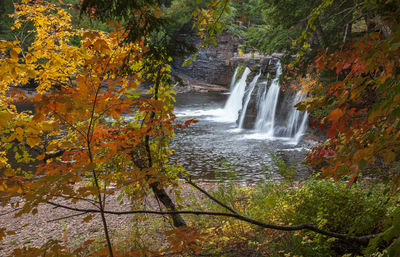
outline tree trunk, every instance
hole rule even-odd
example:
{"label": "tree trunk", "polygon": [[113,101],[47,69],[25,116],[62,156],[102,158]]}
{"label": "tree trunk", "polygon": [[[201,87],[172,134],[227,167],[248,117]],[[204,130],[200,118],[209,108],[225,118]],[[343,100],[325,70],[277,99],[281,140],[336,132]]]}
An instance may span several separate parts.
{"label": "tree trunk", "polygon": [[[158,200],[165,206],[168,211],[176,212],[177,210],[174,203],[173,202],[169,196],[163,188],[159,188],[159,182],[155,182],[150,184],[151,187]],[[186,226],[186,224],[184,220],[181,216],[180,214],[171,214],[171,217],[173,221],[174,226],[177,227]]]}
{"label": "tree trunk", "polygon": [[[161,188],[159,182],[152,182],[150,186],[158,200],[163,204],[168,211],[177,211],[176,207],[172,200],[163,188]],[[148,161],[147,164],[148,168],[153,167],[153,162],[151,154],[150,145],[150,136],[146,134],[144,144],[145,142],[145,147],[147,154]],[[174,226],[176,227],[187,226],[184,220],[180,214],[170,214],[173,221]],[[157,76],[155,84],[155,88],[154,99],[157,100],[158,98],[158,93],[161,77],[161,65],[157,72]],[[150,120],[154,118],[155,114],[156,113],[152,112]]]}
{"label": "tree trunk", "polygon": [[321,47],[325,47],[326,45],[325,37],[323,31],[322,27],[319,20],[320,19],[316,20],[316,24],[314,25],[316,25],[315,32],[318,40],[321,46]]}

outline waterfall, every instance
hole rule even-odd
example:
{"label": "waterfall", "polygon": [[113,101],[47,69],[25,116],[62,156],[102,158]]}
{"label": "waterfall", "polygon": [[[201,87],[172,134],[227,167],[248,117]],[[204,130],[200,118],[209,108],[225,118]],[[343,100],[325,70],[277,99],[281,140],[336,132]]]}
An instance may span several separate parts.
{"label": "waterfall", "polygon": [[238,113],[242,108],[242,104],[246,86],[246,80],[249,73],[251,72],[249,68],[246,67],[246,68],[241,77],[234,87],[225,105],[224,110],[225,119],[228,120],[232,121],[236,121],[238,117]]}
{"label": "waterfall", "polygon": [[293,106],[291,110],[285,135],[284,136],[292,137],[296,135],[300,129],[303,122],[299,123],[301,117],[303,113],[295,108],[294,105],[303,100],[306,96],[307,95],[303,93],[299,91],[300,92],[297,92],[293,102],[292,105]]}
{"label": "waterfall", "polygon": [[306,94],[300,91],[298,92],[297,92],[293,100],[291,109],[289,113],[289,116],[287,124],[283,131],[282,136],[285,137],[291,138],[291,141],[296,144],[298,143],[304,133],[306,129],[306,125],[308,117],[308,113],[307,112],[303,112],[296,109],[295,105],[306,98]]}
{"label": "waterfall", "polygon": [[243,128],[243,124],[249,102],[252,95],[252,93],[255,87],[259,77],[261,76],[261,69],[260,72],[255,76],[250,84],[248,89],[245,95],[246,95],[246,97],[241,114],[240,115],[239,124],[239,128],[241,129]]}
{"label": "waterfall", "polygon": [[255,129],[263,133],[268,137],[273,137],[274,135],[276,109],[280,92],[279,77],[282,73],[281,65],[278,61],[276,76],[273,80],[271,85],[269,89],[265,88],[265,91],[258,104],[259,107],[255,124]]}
{"label": "waterfall", "polygon": [[[281,88],[279,84],[279,78],[282,73],[282,67],[279,60],[276,65],[276,74],[269,85],[268,81],[257,82],[261,75],[261,71],[255,75],[248,87],[246,81],[250,73],[250,69],[246,68],[240,79],[235,84],[235,78],[239,69],[235,69],[235,74],[232,80],[232,85],[231,94],[225,105],[223,112],[223,121],[238,122],[239,129],[253,126],[254,129],[251,134],[244,136],[247,138],[283,140],[291,144],[298,144],[301,138],[304,134],[307,128],[308,113],[297,110],[294,106],[299,102],[306,98],[306,94],[301,92],[294,94],[289,91],[281,92]],[[253,90],[257,90],[256,94]]]}
{"label": "waterfall", "polygon": [[236,79],[237,74],[239,69],[239,66],[237,67],[236,68],[233,75],[230,86],[230,91],[232,92],[233,89],[235,85]]}

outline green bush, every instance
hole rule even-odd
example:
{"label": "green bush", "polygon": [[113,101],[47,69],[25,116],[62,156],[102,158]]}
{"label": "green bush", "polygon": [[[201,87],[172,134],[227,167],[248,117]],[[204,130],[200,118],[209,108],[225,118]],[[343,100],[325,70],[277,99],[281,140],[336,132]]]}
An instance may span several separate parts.
{"label": "green bush", "polygon": [[[395,199],[389,196],[383,185],[369,186],[357,184],[347,188],[344,181],[335,182],[330,179],[322,179],[310,178],[301,185],[294,187],[286,183],[278,184],[265,184],[257,186],[251,197],[248,212],[252,217],[267,222],[289,225],[307,223],[324,230],[352,235],[363,235],[377,233],[385,229],[384,221],[390,218],[395,205]],[[286,244],[285,248],[297,255],[305,255],[312,251],[314,256],[340,255],[348,253],[361,253],[363,246],[355,244],[349,244],[342,241],[330,238],[311,232],[304,232],[294,233],[290,240],[291,244]],[[302,237],[300,241],[294,237]]]}

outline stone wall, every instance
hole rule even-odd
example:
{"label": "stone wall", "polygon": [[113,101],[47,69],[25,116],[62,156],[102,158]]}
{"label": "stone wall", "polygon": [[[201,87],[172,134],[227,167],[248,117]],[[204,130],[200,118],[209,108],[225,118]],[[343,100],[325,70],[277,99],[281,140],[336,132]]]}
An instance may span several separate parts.
{"label": "stone wall", "polygon": [[[172,68],[173,74],[178,76],[181,74],[203,82],[209,84],[221,85],[225,87],[229,86],[235,67],[231,65],[231,58],[236,54],[241,41],[228,33],[224,33],[217,38],[217,46],[212,45],[207,48],[200,48],[196,59],[192,64],[185,67],[182,67],[183,60],[179,59],[174,61],[172,64]],[[197,40],[193,43],[198,47],[200,46],[201,40]]]}

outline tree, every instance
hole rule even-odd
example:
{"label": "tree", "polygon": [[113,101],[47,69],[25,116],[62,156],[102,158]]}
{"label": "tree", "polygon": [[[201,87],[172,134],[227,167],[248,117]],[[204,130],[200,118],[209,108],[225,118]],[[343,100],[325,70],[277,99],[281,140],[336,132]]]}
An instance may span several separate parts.
{"label": "tree", "polygon": [[[114,194],[115,189],[109,189],[110,185],[118,189],[124,186],[136,184],[142,189],[129,197],[139,197],[151,187],[160,199],[170,210],[175,211],[173,203],[166,196],[163,186],[175,182],[165,163],[169,151],[167,147],[170,138],[173,134],[172,122],[175,118],[172,112],[171,97],[166,70],[170,67],[162,62],[152,64],[159,70],[154,74],[150,73],[142,56],[149,51],[142,40],[132,43],[121,44],[127,33],[116,23],[114,31],[110,34],[94,31],[77,31],[72,29],[71,16],[64,10],[46,2],[15,4],[17,18],[14,25],[16,29],[26,23],[33,23],[35,28],[35,39],[27,52],[23,52],[18,41],[0,43],[3,57],[1,61],[2,117],[1,128],[3,132],[2,147],[7,151],[14,151],[17,162],[31,162],[36,160],[43,160],[36,170],[28,171],[18,169],[7,163],[6,153],[2,152],[2,166],[1,191],[7,192],[7,197],[2,198],[2,204],[6,203],[15,195],[23,196],[23,207],[17,215],[30,212],[35,214],[37,206],[42,203],[47,203],[63,198],[73,203],[80,199],[90,202],[100,210],[109,252],[112,256],[112,248],[104,215],[106,194]],[[27,84],[29,79],[33,79],[38,83],[37,94],[32,100],[36,105],[34,114],[27,111],[18,113],[13,102],[15,95],[7,92],[10,85]],[[154,99],[139,98],[138,86],[143,80],[144,75],[147,82],[151,82],[155,85],[149,92],[155,95]],[[80,46],[73,46],[70,41],[73,36],[81,38]],[[176,226],[184,224],[178,215],[172,215]],[[123,118],[123,113],[133,113],[131,121]],[[121,69],[123,65],[128,68]]]}

